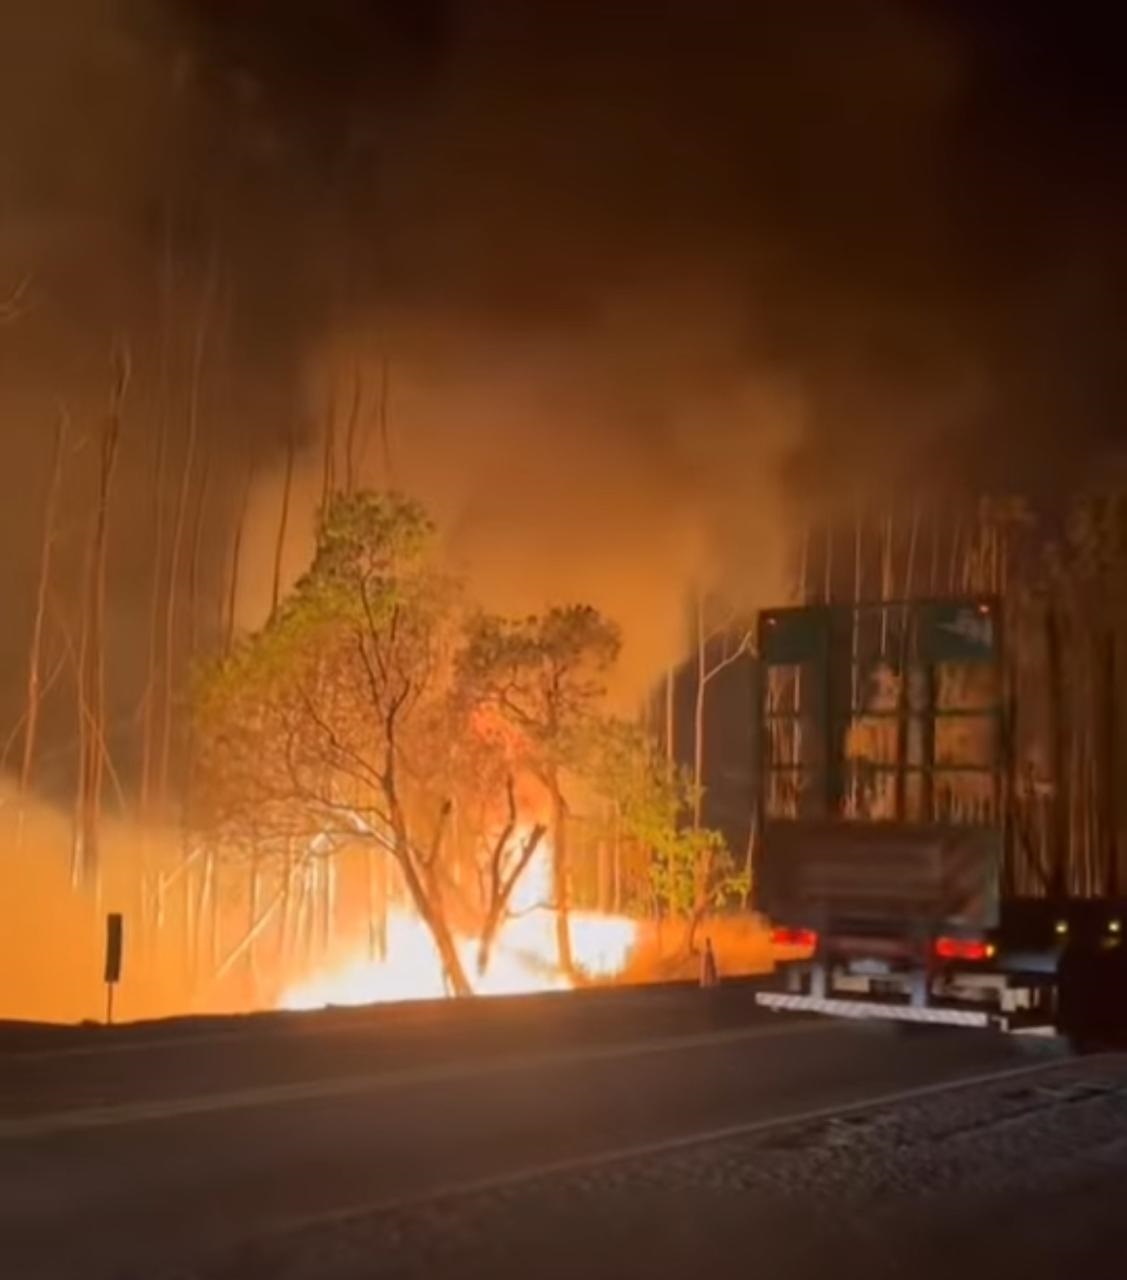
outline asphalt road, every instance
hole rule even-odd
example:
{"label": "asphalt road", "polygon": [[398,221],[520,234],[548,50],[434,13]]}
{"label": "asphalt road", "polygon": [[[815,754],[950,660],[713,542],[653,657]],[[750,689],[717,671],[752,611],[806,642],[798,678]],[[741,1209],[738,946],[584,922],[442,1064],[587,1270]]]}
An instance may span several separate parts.
{"label": "asphalt road", "polygon": [[901,1033],[896,1028],[788,1020],[756,1011],[750,987],[711,991],[612,992],[391,1010],[356,1011],[204,1025],[179,1034],[176,1026],[28,1043],[0,1054],[0,1252],[5,1276],[36,1277],[146,1276],[326,1214],[400,1203],[544,1169],[1030,1065],[1027,1046],[982,1032]]}

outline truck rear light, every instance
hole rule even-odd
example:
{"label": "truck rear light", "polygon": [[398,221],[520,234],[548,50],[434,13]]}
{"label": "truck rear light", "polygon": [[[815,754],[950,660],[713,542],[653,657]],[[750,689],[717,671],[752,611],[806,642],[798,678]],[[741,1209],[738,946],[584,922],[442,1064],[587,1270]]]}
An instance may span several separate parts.
{"label": "truck rear light", "polygon": [[771,934],[771,942],[776,946],[812,950],[816,948],[818,940],[817,932],[808,928],[779,926],[772,929]]}
{"label": "truck rear light", "polygon": [[996,949],[993,943],[977,940],[948,937],[939,937],[934,942],[934,955],[941,960],[979,962],[991,959],[995,955]]}

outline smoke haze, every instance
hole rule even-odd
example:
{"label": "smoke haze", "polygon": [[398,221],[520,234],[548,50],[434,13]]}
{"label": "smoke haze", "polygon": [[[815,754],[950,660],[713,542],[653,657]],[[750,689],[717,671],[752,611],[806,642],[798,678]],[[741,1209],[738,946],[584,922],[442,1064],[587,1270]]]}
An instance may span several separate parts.
{"label": "smoke haze", "polygon": [[[135,360],[112,520],[110,678],[122,768],[130,773],[158,506],[169,523],[186,457],[194,365],[198,362],[199,432],[192,475],[209,477],[199,520],[198,631],[215,637],[243,486],[253,478],[239,589],[240,619],[252,625],[267,609],[287,438],[299,441],[286,575],[301,568],[319,495],[326,423],[344,432],[358,386],[363,478],[394,481],[427,501],[489,604],[538,608],[548,599],[585,597],[623,619],[637,688],[679,651],[684,592],[700,574],[723,578],[752,604],[789,590],[788,542],[809,517],[865,493],[1029,483],[1088,465],[1115,436],[1122,408],[1122,106],[1098,24],[1048,28],[1024,6],[812,0],[779,6],[443,0],[243,0],[49,0],[0,15],[0,298],[26,280],[14,318],[0,327],[8,621],[0,651],[8,723],[17,718],[50,430],[61,402],[74,421],[57,591],[63,618],[83,556],[95,428],[108,396],[110,346],[127,337]],[[71,713],[63,699],[49,718],[48,736],[65,743]],[[164,488],[154,482],[160,423],[168,432]]]}

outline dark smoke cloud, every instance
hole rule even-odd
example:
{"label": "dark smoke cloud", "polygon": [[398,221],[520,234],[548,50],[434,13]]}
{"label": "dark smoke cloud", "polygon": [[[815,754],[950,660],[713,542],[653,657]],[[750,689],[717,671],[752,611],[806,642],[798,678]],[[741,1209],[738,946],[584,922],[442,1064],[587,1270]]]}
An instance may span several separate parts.
{"label": "dark smoke cloud", "polygon": [[[202,419],[215,482],[206,529],[208,583],[218,585],[244,466],[258,470],[244,616],[261,614],[284,438],[296,429],[305,445],[290,560],[299,562],[318,485],[319,436],[334,393],[340,410],[360,369],[366,427],[373,430],[385,367],[396,477],[431,500],[492,598],[511,606],[558,594],[588,594],[625,617],[647,670],[676,648],[683,589],[704,564],[725,566],[753,595],[778,593],[787,525],[808,507],[867,489],[1034,483],[1089,465],[1116,436],[1123,412],[1123,102],[1107,33],[1091,15],[1041,20],[1037,6],[818,0],[776,5],[500,0],[41,1],[0,15],[0,284],[31,272],[26,315],[0,330],[5,474],[22,479],[3,514],[14,610],[0,659],[18,668],[34,553],[35,487],[57,398],[89,425],[104,399],[111,336],[129,334],[137,368],[120,489],[114,594],[119,685],[128,687],[143,626],[152,433],[164,412],[182,450],[191,342],[211,291]],[[81,543],[81,469],[76,468],[72,543]],[[379,479],[383,456],[372,443],[368,474]]]}
{"label": "dark smoke cloud", "polygon": [[[441,347],[496,342],[502,363],[547,364],[585,382],[592,364],[617,386],[604,400],[619,427],[663,444],[653,419],[717,388],[727,361],[736,376],[798,383],[806,405],[806,446],[795,455],[796,474],[831,490],[858,458],[867,476],[878,453],[880,477],[942,462],[957,476],[980,459],[982,433],[1022,442],[1021,457],[1057,460],[1060,438],[1102,438],[1115,430],[1123,400],[1116,348],[1123,261],[1115,226],[1122,211],[1123,102],[1105,51],[1112,43],[1091,16],[1047,24],[1034,6],[967,6],[863,0],[749,7],[714,3],[466,3],[317,5],[247,4],[233,25],[229,5],[189,5],[210,57],[254,83],[262,111],[341,228],[339,308],[391,328],[405,315],[415,334],[429,327]],[[659,376],[605,320],[630,311],[656,318],[646,335]],[[656,384],[659,413],[644,400]]]}

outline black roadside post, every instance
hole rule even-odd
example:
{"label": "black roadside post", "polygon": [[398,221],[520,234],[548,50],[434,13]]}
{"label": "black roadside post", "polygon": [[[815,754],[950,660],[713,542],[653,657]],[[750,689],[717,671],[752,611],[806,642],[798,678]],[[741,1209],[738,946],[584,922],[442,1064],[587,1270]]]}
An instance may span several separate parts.
{"label": "black roadside post", "polygon": [[114,988],[121,975],[123,940],[123,916],[119,913],[108,913],[106,919],[106,937],[104,979],[106,986],[106,1025],[112,1025]]}

